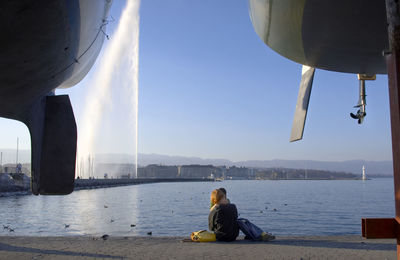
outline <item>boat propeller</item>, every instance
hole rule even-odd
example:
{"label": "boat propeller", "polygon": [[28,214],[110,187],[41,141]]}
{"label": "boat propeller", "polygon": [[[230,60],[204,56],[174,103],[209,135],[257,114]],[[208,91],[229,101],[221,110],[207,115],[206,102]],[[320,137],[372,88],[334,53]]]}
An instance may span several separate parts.
{"label": "boat propeller", "polygon": [[366,115],[366,103],[365,84],[365,80],[374,80],[376,79],[376,75],[372,75],[358,74],[359,84],[359,99],[358,104],[353,108],[359,108],[356,114],[350,112],[350,116],[354,119],[358,120],[358,124],[362,124],[363,120]]}

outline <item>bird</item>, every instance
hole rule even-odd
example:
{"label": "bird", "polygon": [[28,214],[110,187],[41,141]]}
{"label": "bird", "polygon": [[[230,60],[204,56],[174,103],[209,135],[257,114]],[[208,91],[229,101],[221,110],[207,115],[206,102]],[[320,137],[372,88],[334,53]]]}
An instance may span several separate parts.
{"label": "bird", "polygon": [[151,236],[152,234],[151,230],[150,232],[147,232],[147,235]]}
{"label": "bird", "polygon": [[137,226],[134,224],[129,225],[132,227],[133,227]]}
{"label": "bird", "polygon": [[9,227],[9,232],[14,232],[14,229],[10,228]]}
{"label": "bird", "polygon": [[65,226],[65,228],[69,228],[70,226],[70,224],[64,224]]}
{"label": "bird", "polygon": [[109,237],[109,235],[105,234],[101,237],[103,240],[107,240]]}
{"label": "bird", "polygon": [[274,207],[273,211],[277,211],[276,207],[275,209]]}
{"label": "bird", "polygon": [[4,230],[5,229],[9,229],[9,226],[3,225]]}
{"label": "bird", "polygon": [[260,209],[260,213],[263,213],[262,209],[261,211]]}
{"label": "bird", "polygon": [[115,221],[112,219],[109,221],[112,223]]}
{"label": "bird", "polygon": [[287,206],[286,202],[284,205],[285,206]]}
{"label": "bird", "polygon": [[104,208],[108,208],[108,206],[106,205],[104,205]]}

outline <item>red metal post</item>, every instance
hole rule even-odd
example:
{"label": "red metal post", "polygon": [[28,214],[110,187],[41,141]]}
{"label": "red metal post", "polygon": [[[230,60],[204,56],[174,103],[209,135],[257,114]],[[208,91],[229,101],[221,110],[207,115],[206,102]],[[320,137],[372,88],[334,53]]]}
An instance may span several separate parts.
{"label": "red metal post", "polygon": [[[390,106],[391,120],[392,144],[393,164],[394,188],[395,198],[395,203],[396,219],[399,224],[400,222],[400,95],[400,59],[399,61],[400,56],[396,52],[392,52],[387,58],[388,71],[389,91]],[[400,260],[400,237],[397,235],[397,256]]]}
{"label": "red metal post", "polygon": [[[388,26],[388,36],[390,47],[390,53],[387,57],[387,66],[389,90],[391,121],[392,145],[393,163],[394,185],[395,201],[396,217],[397,223],[400,223],[400,17],[398,0],[386,0],[386,7]],[[400,259],[400,237],[396,229],[397,237],[397,258]]]}

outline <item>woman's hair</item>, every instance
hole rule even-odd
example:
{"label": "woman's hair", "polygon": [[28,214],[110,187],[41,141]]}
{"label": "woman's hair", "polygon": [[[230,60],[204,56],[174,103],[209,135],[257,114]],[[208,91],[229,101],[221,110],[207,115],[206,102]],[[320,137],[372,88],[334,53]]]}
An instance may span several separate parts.
{"label": "woman's hair", "polygon": [[221,190],[217,189],[216,189],[211,192],[211,197],[210,199],[213,204],[217,204],[218,203],[223,199],[225,195]]}

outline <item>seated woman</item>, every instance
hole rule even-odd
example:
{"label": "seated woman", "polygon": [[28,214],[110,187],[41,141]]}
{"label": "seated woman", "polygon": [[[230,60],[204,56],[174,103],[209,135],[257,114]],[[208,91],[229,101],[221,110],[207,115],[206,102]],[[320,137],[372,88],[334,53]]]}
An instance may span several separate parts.
{"label": "seated woman", "polygon": [[224,194],[221,190],[217,189],[212,191],[211,196],[211,201],[214,205],[211,209],[209,215],[209,229],[214,232],[218,241],[235,241],[239,233],[239,227],[237,223],[238,216],[237,209],[235,205],[228,202]]}

